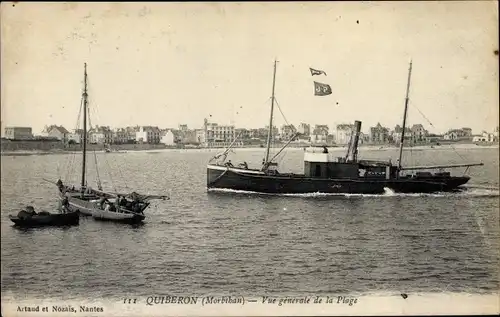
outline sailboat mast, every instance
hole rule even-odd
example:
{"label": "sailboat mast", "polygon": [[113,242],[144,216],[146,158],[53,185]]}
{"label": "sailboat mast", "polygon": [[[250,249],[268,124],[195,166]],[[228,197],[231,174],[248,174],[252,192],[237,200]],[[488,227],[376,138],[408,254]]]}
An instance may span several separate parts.
{"label": "sailboat mast", "polygon": [[83,149],[82,170],[81,187],[85,187],[86,165],[86,161],[87,139],[87,113],[88,101],[87,96],[88,98],[87,89],[87,65],[88,64],[84,63],[84,88],[82,96],[83,98],[83,105],[84,109],[83,114],[84,112],[83,121]]}
{"label": "sailboat mast", "polygon": [[265,158],[264,164],[264,168],[266,167],[269,160],[269,154],[271,143],[272,138],[273,120],[274,103],[275,99],[274,94],[275,96],[275,89],[276,69],[277,62],[276,59],[274,63],[273,82],[272,88],[271,107],[270,115],[269,128],[267,142]]}
{"label": "sailboat mast", "polygon": [[409,70],[408,77],[406,93],[405,104],[403,119],[402,130],[400,143],[400,147],[398,165],[398,170],[401,170],[402,162],[402,155],[403,151],[404,141],[406,126],[407,113],[409,98],[409,93],[411,76],[412,66],[412,61],[410,60]]}

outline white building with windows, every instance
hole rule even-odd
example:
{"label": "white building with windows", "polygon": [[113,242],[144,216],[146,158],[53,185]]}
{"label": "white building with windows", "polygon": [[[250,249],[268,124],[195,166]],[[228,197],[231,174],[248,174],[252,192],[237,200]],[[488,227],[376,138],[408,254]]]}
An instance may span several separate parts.
{"label": "white building with windows", "polygon": [[211,147],[212,146],[227,146],[231,144],[234,140],[236,136],[235,129],[234,125],[220,125],[216,123],[209,123],[207,119],[204,119],[204,125],[202,133],[197,133],[197,138],[199,138],[201,143],[205,146]]}
{"label": "white building with windows", "polygon": [[160,143],[164,144],[168,146],[172,146],[176,144],[175,141],[175,137],[174,133],[170,130],[169,130],[163,134],[161,138]]}

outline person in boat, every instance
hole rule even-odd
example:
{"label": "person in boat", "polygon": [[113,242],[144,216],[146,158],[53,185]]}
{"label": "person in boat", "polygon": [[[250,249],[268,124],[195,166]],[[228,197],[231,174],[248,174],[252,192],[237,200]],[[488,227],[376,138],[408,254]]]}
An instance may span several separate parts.
{"label": "person in boat", "polygon": [[115,212],[116,212],[117,209],[116,208],[114,203],[110,203],[109,206],[108,211]]}
{"label": "person in boat", "polygon": [[328,148],[325,146],[323,146],[323,153],[328,153]]}
{"label": "person in boat", "polygon": [[126,197],[124,196],[123,195],[120,202],[120,206],[126,207],[128,204],[129,203]]}
{"label": "person in boat", "polygon": [[133,209],[133,212],[138,213],[142,212],[141,211],[141,208],[139,202],[135,202]]}
{"label": "person in boat", "polygon": [[67,212],[65,211],[69,210],[69,200],[67,196],[66,195],[62,201],[62,208],[61,208],[63,212]]}
{"label": "person in boat", "polygon": [[35,209],[31,206],[28,206],[26,207],[18,213],[17,217],[21,219],[27,219],[32,217],[37,213],[33,210]]}
{"label": "person in boat", "polygon": [[108,202],[107,198],[103,197],[100,199],[99,206],[100,204],[100,209],[104,210],[104,204],[107,203],[109,204],[109,200]]}
{"label": "person in boat", "polygon": [[233,167],[233,165],[230,159],[229,161],[224,164],[228,167]]}
{"label": "person in boat", "polygon": [[85,194],[89,194],[88,195],[92,193],[93,190],[92,189],[90,186],[88,186],[85,191]]}
{"label": "person in boat", "polygon": [[26,212],[32,216],[35,215],[37,215],[36,211],[35,213],[34,207],[31,206],[27,206],[26,208]]}

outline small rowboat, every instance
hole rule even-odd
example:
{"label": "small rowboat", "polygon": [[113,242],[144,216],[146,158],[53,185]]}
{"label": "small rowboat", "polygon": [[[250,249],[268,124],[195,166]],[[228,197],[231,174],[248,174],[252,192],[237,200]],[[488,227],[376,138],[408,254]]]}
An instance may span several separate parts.
{"label": "small rowboat", "polygon": [[26,227],[33,227],[56,226],[70,226],[79,224],[79,211],[77,210],[72,212],[64,208],[62,213],[51,213],[44,211],[37,213],[34,211],[33,207],[29,206],[24,210],[20,211],[16,216],[9,215],[9,219],[14,222],[15,226]]}

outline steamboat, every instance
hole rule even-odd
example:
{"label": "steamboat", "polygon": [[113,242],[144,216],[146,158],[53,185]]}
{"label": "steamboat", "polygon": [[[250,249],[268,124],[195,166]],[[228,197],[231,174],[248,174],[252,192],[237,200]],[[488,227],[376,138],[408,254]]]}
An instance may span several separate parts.
{"label": "steamboat", "polygon": [[[271,111],[265,156],[259,168],[249,168],[245,162],[234,167],[230,161],[226,162],[227,155],[231,146],[222,153],[212,158],[207,166],[207,189],[228,189],[261,193],[278,194],[323,193],[356,194],[383,194],[388,189],[398,193],[425,193],[459,191],[461,186],[469,181],[470,177],[465,175],[471,166],[480,166],[484,163],[474,163],[432,166],[402,166],[402,158],[404,145],[412,66],[411,60],[409,67],[401,137],[400,141],[399,158],[395,165],[391,160],[385,161],[364,160],[358,159],[358,146],[361,128],[361,121],[355,121],[346,155],[340,157],[328,152],[328,147],[318,148],[312,147],[304,150],[304,169],[302,174],[290,173],[283,173],[278,170],[278,165],[274,160],[294,138],[284,145],[278,153],[270,159],[270,146],[272,137],[273,117],[275,98],[276,60],[274,66],[272,95],[271,100]],[[466,167],[464,175],[458,176],[453,176],[444,169]]]}

